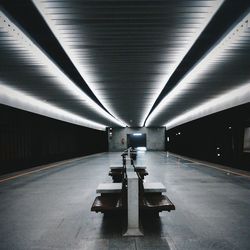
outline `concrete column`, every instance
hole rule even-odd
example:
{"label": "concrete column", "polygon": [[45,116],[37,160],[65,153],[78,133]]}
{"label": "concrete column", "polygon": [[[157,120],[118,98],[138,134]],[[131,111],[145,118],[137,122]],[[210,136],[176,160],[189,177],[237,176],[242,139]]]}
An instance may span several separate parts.
{"label": "concrete column", "polygon": [[127,186],[128,190],[127,195],[128,195],[127,199],[128,205],[128,215],[127,226],[127,230],[124,236],[143,236],[143,234],[140,229],[139,226],[139,192],[138,181],[138,177],[134,170],[132,166],[128,166],[130,167],[127,167],[127,178],[128,184],[127,182],[128,188]]}

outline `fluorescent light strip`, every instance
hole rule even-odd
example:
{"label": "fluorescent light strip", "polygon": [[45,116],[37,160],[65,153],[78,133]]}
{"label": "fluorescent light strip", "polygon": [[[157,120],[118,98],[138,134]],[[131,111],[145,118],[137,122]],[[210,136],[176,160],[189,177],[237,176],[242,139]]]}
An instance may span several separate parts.
{"label": "fluorescent light strip", "polygon": [[[167,76],[166,77],[165,75],[161,81],[161,84],[158,85],[161,86],[158,91],[154,98],[154,103],[160,94],[171,76],[177,68],[183,59],[194,44],[199,37],[200,35],[207,26],[213,17],[217,12],[225,0],[216,0],[212,9],[209,13],[207,13],[206,17],[203,22],[200,28],[195,32],[190,40],[187,45],[185,49],[182,48],[183,52],[177,57],[179,58],[174,60],[176,60],[176,64],[174,64],[172,68],[167,70],[170,72]],[[144,122],[146,119],[152,107],[152,105],[151,104],[149,109],[145,112],[143,120],[141,122],[141,126],[143,126]]]}
{"label": "fluorescent light strip", "polygon": [[170,129],[184,123],[203,117],[226,109],[246,103],[250,102],[250,83],[249,83],[230,91],[220,96],[202,104],[196,108],[177,117],[166,124],[165,125],[166,129]]}
{"label": "fluorescent light strip", "polygon": [[[61,35],[53,21],[48,17],[46,13],[46,9],[43,4],[43,1],[36,0],[32,0],[37,9],[40,13],[46,22],[52,32],[55,36],[67,55],[71,60],[74,65],[85,81],[97,98],[101,101],[101,99],[96,90],[96,85],[95,87],[93,81],[91,78],[87,73],[87,72],[91,71],[90,66],[84,68],[83,65],[80,65],[75,58],[77,58],[77,56],[72,53],[70,48],[68,47],[64,41],[65,38]],[[106,106],[102,101],[102,105],[115,117],[119,117],[118,116],[117,114],[113,114],[113,112],[110,112],[111,108],[112,107],[106,107]],[[120,125],[124,127],[129,126],[128,124],[127,124],[119,118],[116,120],[120,121]]]}
{"label": "fluorescent light strip", "polygon": [[134,136],[141,136],[143,134],[141,133],[133,133]]}
{"label": "fluorescent light strip", "polygon": [[[39,0],[32,0],[35,5],[54,34],[58,41],[64,49],[67,54],[86,82],[91,89],[100,101],[102,99],[95,90],[97,86],[95,86],[93,77],[86,73],[88,70],[87,66],[80,65],[77,61],[76,56],[71,50],[69,46],[64,42],[65,40],[64,36],[60,32],[57,28],[54,21],[49,18],[49,14],[47,14],[46,7],[47,2]],[[145,120],[152,106],[156,99],[159,95],[164,87],[166,83],[179,64],[203,31],[214,15],[218,10],[225,0],[216,0],[212,2],[214,5],[210,11],[206,15],[206,17],[201,25],[201,28],[196,31],[188,43],[186,48],[183,50],[184,52],[180,54],[176,60],[177,64],[171,65],[170,74],[164,76],[161,80],[159,85],[159,90],[155,95],[154,93],[152,104],[148,105],[149,107],[142,117],[144,117],[140,123],[142,127]],[[104,107],[108,110],[111,110],[111,107]],[[104,103],[101,104],[105,106]]]}
{"label": "fluorescent light strip", "polygon": [[88,107],[96,112],[101,116],[120,126],[125,127],[126,125],[125,123],[116,119],[110,115],[91,99],[65,75],[37,45],[31,40],[12,22],[10,20],[1,10],[0,12],[0,27],[4,29],[9,35],[19,42],[19,45],[22,45],[27,51],[32,52],[34,58],[26,58],[30,62],[39,61],[43,65],[42,70],[46,70],[46,74],[57,77],[57,81],[59,86],[68,94],[72,94],[73,98],[78,100]]}
{"label": "fluorescent light strip", "polygon": [[[250,14],[247,14],[234,28],[211,49],[193,68],[189,71],[175,88],[164,98],[154,110],[149,117],[146,123],[146,126],[149,126],[152,121],[156,118],[156,116],[160,115],[166,107],[173,103],[181,97],[187,91],[197,86],[192,82],[198,82],[205,75],[210,71],[218,67],[218,63],[219,64],[223,62],[223,52],[225,48],[229,48],[231,44],[244,38],[245,37],[240,35],[249,28]],[[183,119],[182,123],[186,122]],[[181,123],[177,124],[180,125]]]}
{"label": "fluorescent light strip", "polygon": [[0,102],[3,104],[27,111],[31,112],[56,119],[63,121],[72,123],[78,125],[88,127],[99,130],[105,130],[106,126],[83,118],[75,114],[68,112],[64,110],[39,99],[31,96],[19,90],[10,87],[0,83]]}

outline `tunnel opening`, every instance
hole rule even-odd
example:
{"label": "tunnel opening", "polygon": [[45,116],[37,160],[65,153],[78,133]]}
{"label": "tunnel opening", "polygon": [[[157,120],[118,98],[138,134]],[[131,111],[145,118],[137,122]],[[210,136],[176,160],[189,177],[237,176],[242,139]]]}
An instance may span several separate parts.
{"label": "tunnel opening", "polygon": [[146,141],[146,134],[144,133],[135,133],[131,134],[127,134],[127,147],[133,147],[139,149],[146,149],[147,146]]}

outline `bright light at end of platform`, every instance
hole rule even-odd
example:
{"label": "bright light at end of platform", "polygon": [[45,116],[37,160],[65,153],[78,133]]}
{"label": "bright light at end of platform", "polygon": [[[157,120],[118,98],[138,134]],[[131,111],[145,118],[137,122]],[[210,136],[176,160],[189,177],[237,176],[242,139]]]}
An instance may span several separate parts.
{"label": "bright light at end of platform", "polygon": [[141,133],[133,133],[134,136],[141,136],[143,134]]}
{"label": "bright light at end of platform", "polygon": [[146,151],[148,149],[145,147],[137,147],[136,149],[139,151]]}

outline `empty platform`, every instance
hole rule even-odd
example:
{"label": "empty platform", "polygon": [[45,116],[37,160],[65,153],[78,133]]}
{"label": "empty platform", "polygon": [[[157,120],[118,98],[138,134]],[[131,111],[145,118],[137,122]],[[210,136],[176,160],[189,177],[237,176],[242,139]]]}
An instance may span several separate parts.
{"label": "empty platform", "polygon": [[214,169],[165,152],[147,152],[138,154],[137,165],[146,165],[149,173],[145,182],[153,183],[160,182],[167,188],[167,195],[175,205],[176,209],[173,213],[161,212],[159,218],[142,218],[144,237],[122,237],[125,220],[120,217],[104,216],[99,213],[92,213],[90,209],[96,194],[96,188],[99,183],[111,183],[112,179],[108,175],[110,165],[120,165],[120,153],[104,153],[80,158],[59,164],[47,166],[44,170],[34,172],[30,174],[23,173],[19,177],[0,182],[0,249],[84,249],[88,250],[93,249],[167,249],[175,250],[230,249],[248,250],[250,245],[250,178]]}

